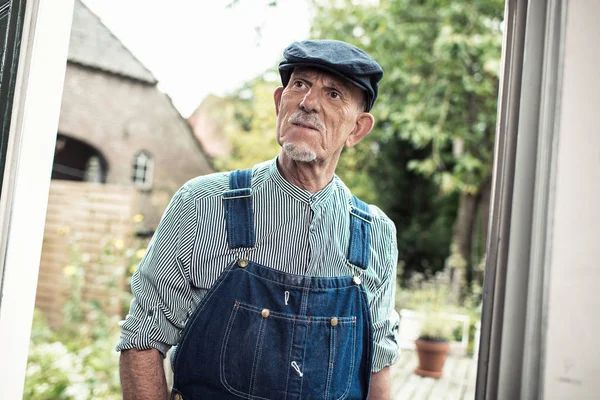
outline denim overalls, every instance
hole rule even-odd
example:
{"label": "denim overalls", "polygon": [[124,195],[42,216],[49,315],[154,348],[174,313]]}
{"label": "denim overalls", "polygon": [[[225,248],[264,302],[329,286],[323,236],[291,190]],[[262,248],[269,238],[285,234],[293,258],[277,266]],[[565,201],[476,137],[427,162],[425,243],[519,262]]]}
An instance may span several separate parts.
{"label": "denim overalls", "polygon": [[[363,399],[367,397],[370,379],[373,347],[372,326],[366,292],[359,278],[351,275],[339,277],[326,278],[289,274],[241,258],[232,262],[223,272],[188,321],[173,360],[174,382],[171,399]],[[225,208],[228,245],[230,249],[254,248],[255,244],[254,218],[250,185],[251,170],[232,172],[230,176],[230,190],[223,193],[223,204]],[[365,204],[354,197],[354,206],[350,207],[350,226],[351,232],[348,261],[359,268],[367,269],[370,247],[370,226],[372,219]]]}

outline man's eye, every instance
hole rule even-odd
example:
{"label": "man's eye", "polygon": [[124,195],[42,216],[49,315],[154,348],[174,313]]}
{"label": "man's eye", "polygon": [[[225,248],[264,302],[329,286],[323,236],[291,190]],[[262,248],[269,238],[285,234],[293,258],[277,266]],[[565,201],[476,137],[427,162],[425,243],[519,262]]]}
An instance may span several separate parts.
{"label": "man's eye", "polygon": [[299,88],[304,87],[304,83],[300,81],[295,81],[294,84],[294,86]]}
{"label": "man's eye", "polygon": [[330,97],[335,98],[333,99],[337,99],[341,98],[341,97],[340,93],[333,91],[331,92],[330,93]]}

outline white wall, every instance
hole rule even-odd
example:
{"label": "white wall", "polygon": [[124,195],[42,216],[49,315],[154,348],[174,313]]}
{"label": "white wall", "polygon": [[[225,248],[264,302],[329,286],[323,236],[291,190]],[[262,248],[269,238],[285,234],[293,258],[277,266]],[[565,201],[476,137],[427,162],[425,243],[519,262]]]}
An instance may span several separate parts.
{"label": "white wall", "polygon": [[543,375],[544,399],[600,399],[600,352],[599,348],[600,322],[600,22],[600,0],[579,0],[568,2],[564,58],[564,65],[556,173],[553,219],[548,226],[552,233],[545,356],[545,367]]}

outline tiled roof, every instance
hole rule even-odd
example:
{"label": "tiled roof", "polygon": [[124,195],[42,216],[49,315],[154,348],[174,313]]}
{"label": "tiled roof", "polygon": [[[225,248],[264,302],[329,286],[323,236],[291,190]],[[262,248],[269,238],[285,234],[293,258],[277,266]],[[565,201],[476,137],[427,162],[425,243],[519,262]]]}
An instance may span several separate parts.
{"label": "tiled roof", "polygon": [[155,84],[157,80],[152,74],[120,41],[101,21],[99,17],[83,4],[80,0],[75,0],[73,21],[69,48],[68,61],[123,76],[151,84]]}

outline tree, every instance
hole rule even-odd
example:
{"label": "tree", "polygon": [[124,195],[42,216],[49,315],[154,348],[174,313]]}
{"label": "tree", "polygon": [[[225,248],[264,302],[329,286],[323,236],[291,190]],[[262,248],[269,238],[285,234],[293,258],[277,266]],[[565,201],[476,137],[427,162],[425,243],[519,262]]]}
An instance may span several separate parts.
{"label": "tree", "polygon": [[[420,175],[436,185],[439,195],[459,197],[452,231],[452,253],[447,262],[453,284],[455,296],[459,295],[466,274],[472,265],[479,263],[480,254],[473,255],[473,244],[478,220],[482,227],[481,234],[486,235],[487,212],[477,218],[479,210],[489,208],[494,130],[495,125],[503,4],[502,0],[475,0],[460,2],[444,0],[380,0],[378,5],[354,0],[315,0],[316,11],[312,34],[316,38],[338,39],[353,43],[365,50],[380,62],[385,72],[378,101],[373,111],[378,122],[372,136],[372,141],[387,151],[389,145],[410,146],[417,155],[406,162],[401,158],[395,164],[395,174],[407,174],[406,169]],[[423,203],[430,204],[429,198],[422,198]]]}
{"label": "tree", "polygon": [[275,88],[280,85],[277,73],[273,71],[266,71],[264,74],[246,83],[243,87],[226,97],[225,102],[229,105],[220,110],[219,117],[224,123],[224,133],[229,139],[231,146],[231,153],[227,156],[215,160],[215,166],[220,170],[228,170],[249,168],[255,164],[275,157],[279,151],[279,146],[276,139],[275,129],[276,125],[274,100],[273,95]]}

